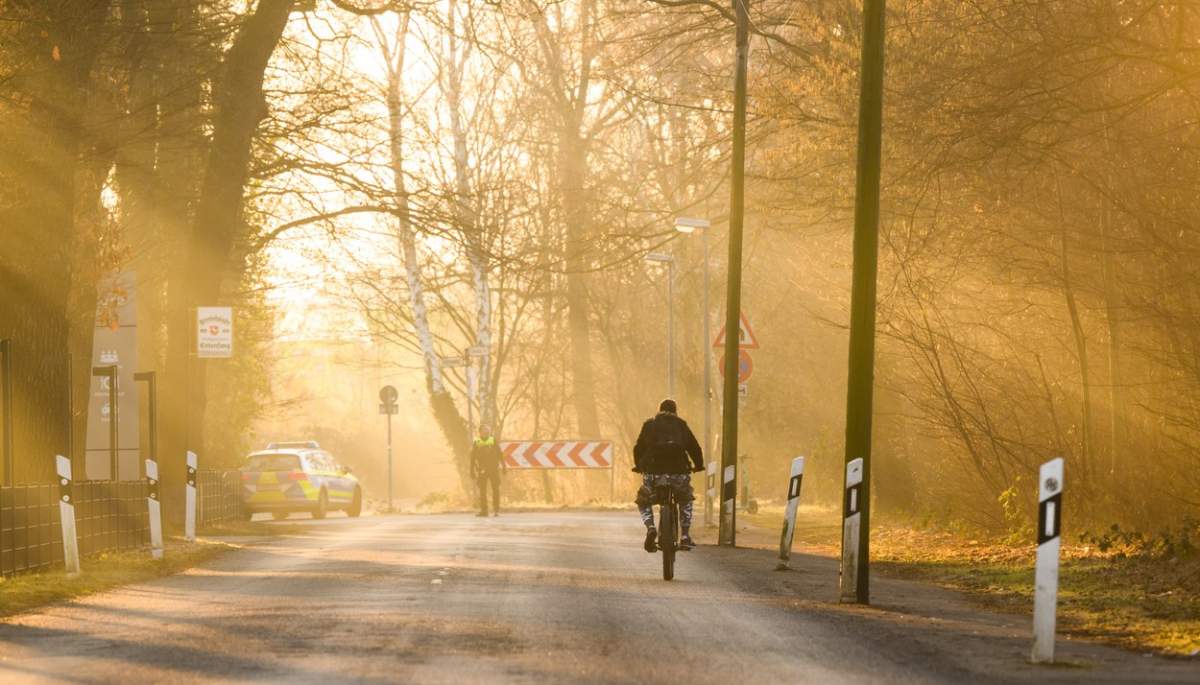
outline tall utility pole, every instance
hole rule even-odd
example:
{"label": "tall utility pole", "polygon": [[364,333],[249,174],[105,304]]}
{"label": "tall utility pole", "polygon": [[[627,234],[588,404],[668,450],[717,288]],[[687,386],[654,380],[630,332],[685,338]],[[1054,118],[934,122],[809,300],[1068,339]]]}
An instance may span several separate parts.
{"label": "tall utility pole", "polygon": [[[857,498],[860,517],[857,554],[849,554],[843,549],[843,559],[852,558],[857,567],[849,573],[844,568],[841,576],[844,583],[848,577],[855,578],[855,587],[841,587],[843,600],[869,604],[869,546],[870,478],[875,320],[881,165],[881,134],[884,62],[885,0],[864,0],[864,25],[862,45],[854,240],[845,452],[846,463],[862,458],[861,482]],[[852,515],[850,499],[844,499],[844,518]]]}
{"label": "tall utility pole", "polygon": [[727,298],[726,309],[722,444],[722,469],[717,481],[722,482],[719,539],[719,544],[733,546],[736,541],[736,478],[724,482],[723,474],[732,468],[736,474],[738,443],[738,395],[739,331],[740,315],[742,251],[744,216],[744,180],[748,41],[748,0],[733,0],[736,30],[736,59],[734,85],[734,117],[733,126]]}

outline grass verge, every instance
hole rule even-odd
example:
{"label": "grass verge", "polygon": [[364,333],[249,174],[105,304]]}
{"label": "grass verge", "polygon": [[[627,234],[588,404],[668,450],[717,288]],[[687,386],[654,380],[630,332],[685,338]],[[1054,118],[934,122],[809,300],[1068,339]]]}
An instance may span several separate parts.
{"label": "grass verge", "polygon": [[[0,618],[33,610],[51,604],[111,589],[120,586],[175,574],[236,548],[235,545],[201,536],[196,542],[188,542],[180,538],[167,539],[164,560],[153,560],[147,549],[110,552],[86,557],[81,561],[82,573],[72,579],[62,569],[22,574],[0,579]],[[232,522],[203,529],[202,536],[272,536],[298,531],[300,527],[282,526],[269,526],[256,522]]]}
{"label": "grass verge", "polygon": [[[1058,632],[1171,656],[1200,657],[1200,554],[1168,556],[1135,553],[1118,545],[1103,551],[1094,545],[1070,543],[1064,539],[1060,570]],[[999,540],[914,527],[875,525],[872,532],[871,551],[873,569],[882,575],[928,582],[962,592],[983,607],[1005,613],[1032,614],[1035,555],[1035,545],[1015,545]],[[797,525],[795,550],[835,558],[840,552],[839,512],[802,508]],[[778,544],[782,508],[761,511],[754,515],[739,513],[739,530],[743,523],[749,528],[739,532],[739,544],[772,548]]]}

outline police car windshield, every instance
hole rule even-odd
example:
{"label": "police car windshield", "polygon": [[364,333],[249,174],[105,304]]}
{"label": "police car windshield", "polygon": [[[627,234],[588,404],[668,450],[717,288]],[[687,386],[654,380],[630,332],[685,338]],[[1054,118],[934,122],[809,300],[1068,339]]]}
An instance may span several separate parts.
{"label": "police car windshield", "polygon": [[301,468],[299,457],[293,454],[259,454],[249,458],[245,470],[252,471],[285,471],[300,470]]}

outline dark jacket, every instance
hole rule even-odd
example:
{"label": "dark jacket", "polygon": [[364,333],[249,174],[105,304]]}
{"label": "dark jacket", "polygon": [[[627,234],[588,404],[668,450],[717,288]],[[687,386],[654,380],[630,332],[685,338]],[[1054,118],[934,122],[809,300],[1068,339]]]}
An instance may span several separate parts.
{"label": "dark jacket", "polygon": [[704,465],[702,450],[693,433],[684,420],[672,413],[660,413],[644,423],[634,448],[635,470],[648,474],[685,474],[690,472],[689,459],[696,470],[702,470]]}
{"label": "dark jacket", "polygon": [[501,469],[503,462],[502,454],[494,438],[484,440],[476,439],[470,453],[470,468],[472,473],[485,472],[491,473]]}

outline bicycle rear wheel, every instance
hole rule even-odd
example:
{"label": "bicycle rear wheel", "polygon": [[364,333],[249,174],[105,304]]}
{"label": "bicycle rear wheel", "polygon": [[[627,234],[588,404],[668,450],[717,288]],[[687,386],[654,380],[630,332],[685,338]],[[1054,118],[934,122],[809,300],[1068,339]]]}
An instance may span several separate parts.
{"label": "bicycle rear wheel", "polygon": [[673,579],[676,550],[676,543],[678,539],[677,530],[678,522],[676,518],[677,513],[673,498],[661,505],[659,542],[663,564],[663,579],[669,581]]}

